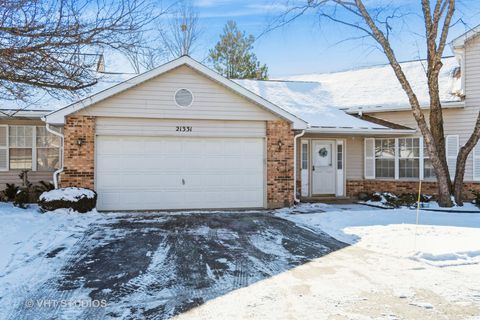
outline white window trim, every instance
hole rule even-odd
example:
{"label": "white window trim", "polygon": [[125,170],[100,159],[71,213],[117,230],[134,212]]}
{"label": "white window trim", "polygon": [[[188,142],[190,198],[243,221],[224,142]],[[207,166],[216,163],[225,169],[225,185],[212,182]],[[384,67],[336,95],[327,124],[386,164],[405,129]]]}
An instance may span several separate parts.
{"label": "white window trim", "polygon": [[[418,159],[419,163],[419,168],[418,166],[419,172],[419,176],[417,177],[400,177],[400,175],[399,174],[398,180],[411,179],[422,179],[423,175],[420,171],[423,167],[423,154],[420,148],[423,146],[421,137],[402,137],[397,139],[398,143],[396,151],[399,161],[397,170],[400,171],[400,160],[404,159],[408,160],[409,159],[415,160]],[[400,156],[400,146],[399,141],[402,139],[418,139],[419,143],[418,147],[419,149],[419,153],[418,157],[413,156],[413,157],[408,158],[404,158]]]}
{"label": "white window trim", "polygon": [[420,137],[419,140],[419,170],[420,170],[419,174],[419,178],[420,180],[424,180],[424,163],[425,159],[424,154],[424,141],[422,137]]}
{"label": "white window trim", "polygon": [[[10,138],[10,127],[32,127],[32,147],[31,145],[32,153],[32,166],[31,171],[38,171],[37,164],[37,142],[36,144],[37,138],[37,127],[44,128],[44,126],[32,125],[17,125],[0,125],[0,127],[7,127],[7,168],[5,169],[0,168],[0,171],[14,171],[19,169],[10,169],[10,161],[9,154],[10,146],[9,142]],[[59,155],[59,161],[62,161],[63,153],[63,146],[62,143],[58,149]],[[48,149],[48,147],[40,147],[44,148]],[[5,147],[0,147],[1,150]],[[25,149],[29,149],[26,146]],[[50,172],[49,170],[44,172]],[[24,149],[21,147],[17,147],[19,148]]]}
{"label": "white window trim", "polygon": [[[394,160],[395,164],[394,177],[391,178],[385,177],[378,178],[381,179],[387,180],[391,179],[395,180],[406,181],[414,179],[419,179],[424,180],[424,159],[425,161],[424,152],[424,142],[423,137],[417,137],[407,136],[403,137],[395,138],[395,153]],[[399,139],[404,139],[407,138],[419,138],[419,178],[399,178],[399,162],[400,158],[399,149]],[[366,177],[366,166],[364,162],[364,175],[365,179],[376,179],[375,160],[373,163],[374,170],[373,177]],[[365,140],[369,139],[373,140],[374,146],[376,140],[391,139],[387,137],[380,137],[378,138],[365,138]],[[364,160],[365,162],[372,157],[367,157],[366,152],[366,142],[364,145],[364,154],[365,152]],[[372,159],[376,160],[375,153]],[[478,179],[480,182],[480,175]]]}
{"label": "white window trim", "polygon": [[0,168],[1,173],[2,172],[5,172],[10,170],[9,155],[9,126],[7,125],[0,125],[0,127],[5,127],[6,129],[6,145],[4,146],[0,146],[0,149],[5,149],[6,151],[6,167],[4,168]]}

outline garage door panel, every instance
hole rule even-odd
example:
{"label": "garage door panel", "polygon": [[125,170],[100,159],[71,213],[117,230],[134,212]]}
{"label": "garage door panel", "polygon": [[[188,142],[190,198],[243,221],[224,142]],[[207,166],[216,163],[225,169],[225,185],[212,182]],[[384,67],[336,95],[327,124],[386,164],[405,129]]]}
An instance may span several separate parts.
{"label": "garage door panel", "polygon": [[195,138],[163,137],[119,137],[97,136],[96,187],[99,195],[98,206],[100,210],[124,210],[218,208],[263,207],[264,195],[264,170],[263,166],[264,148],[263,138]]}

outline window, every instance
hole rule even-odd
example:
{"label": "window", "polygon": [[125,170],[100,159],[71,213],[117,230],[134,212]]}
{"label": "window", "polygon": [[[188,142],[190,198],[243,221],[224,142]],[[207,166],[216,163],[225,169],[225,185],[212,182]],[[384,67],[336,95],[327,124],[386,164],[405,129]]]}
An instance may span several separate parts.
{"label": "window", "polygon": [[36,137],[37,159],[37,171],[49,171],[54,170],[59,168],[61,139],[57,136],[46,130],[46,127],[36,127]]}
{"label": "window", "polygon": [[301,167],[303,170],[308,169],[308,144],[304,143],[302,145],[302,162]]}
{"label": "window", "polygon": [[13,170],[17,169],[21,170],[26,169],[32,170],[33,140],[33,126],[10,126],[9,131],[9,149],[10,147],[9,156],[9,167]]}
{"label": "window", "polygon": [[375,171],[376,177],[383,178],[395,178],[395,139],[375,139]]}
{"label": "window", "polygon": [[423,154],[424,162],[424,178],[435,178],[435,174],[432,162],[429,157],[428,151],[426,146],[424,144],[424,150]]}
{"label": "window", "polygon": [[337,144],[337,169],[339,170],[343,170],[343,144]]}
{"label": "window", "polygon": [[49,171],[56,169],[60,167],[60,156],[61,138],[47,131],[46,127],[24,126],[9,126],[9,168],[12,170],[26,170]]}
{"label": "window", "polygon": [[419,138],[398,138],[399,152],[399,178],[419,178],[420,152],[420,143]]}

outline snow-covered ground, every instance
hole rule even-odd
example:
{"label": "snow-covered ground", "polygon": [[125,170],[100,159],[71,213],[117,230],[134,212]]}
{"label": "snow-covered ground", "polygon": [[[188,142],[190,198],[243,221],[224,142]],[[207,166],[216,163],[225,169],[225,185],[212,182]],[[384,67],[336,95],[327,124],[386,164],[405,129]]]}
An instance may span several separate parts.
{"label": "snow-covered ground", "polygon": [[[415,210],[403,209],[383,210],[360,205],[335,205],[316,204],[302,206],[292,209],[281,209],[274,212],[275,217],[291,221],[303,228],[317,232],[325,232],[342,241],[352,245],[239,289],[230,291],[179,315],[179,319],[241,319],[248,318],[271,319],[440,319],[480,319],[480,214],[419,211],[419,225],[415,225],[416,217]],[[10,297],[17,297],[51,278],[67,263],[68,252],[76,247],[89,226],[107,223],[121,214],[71,214],[60,212],[41,214],[34,205],[27,211],[0,202],[0,304],[7,307]]]}
{"label": "snow-covered ground", "polygon": [[315,204],[300,206],[294,210],[286,209],[277,210],[275,214],[310,230],[327,232],[338,239],[351,244],[350,246],[248,287],[236,291],[211,301],[180,316],[179,319],[237,319],[250,318],[273,319],[285,318],[302,319],[480,319],[480,214],[434,212],[420,211],[418,227],[415,210],[403,209],[386,210],[357,205],[335,205]]}
{"label": "snow-covered ground", "polygon": [[[416,225],[416,211],[408,209],[377,210],[366,207],[353,206],[334,206],[324,204],[303,205],[298,210],[304,213],[292,215],[289,209],[278,210],[276,215],[317,231],[323,231],[344,242],[380,253],[421,261],[439,267],[480,264],[480,214],[423,211],[419,212],[419,225]],[[358,209],[352,211],[350,207]]]}
{"label": "snow-covered ground", "polygon": [[[84,214],[70,214],[63,210],[47,213],[41,213],[36,205],[32,205],[26,210],[14,207],[10,204],[0,202],[0,298],[7,299],[11,290],[27,290],[48,278],[57,271],[65,262],[62,258],[64,252],[72,248],[91,223],[98,223],[106,219],[105,215],[96,213]],[[65,248],[63,252],[56,253],[53,260],[46,257],[51,251],[58,248]],[[48,267],[46,262],[48,259]]]}

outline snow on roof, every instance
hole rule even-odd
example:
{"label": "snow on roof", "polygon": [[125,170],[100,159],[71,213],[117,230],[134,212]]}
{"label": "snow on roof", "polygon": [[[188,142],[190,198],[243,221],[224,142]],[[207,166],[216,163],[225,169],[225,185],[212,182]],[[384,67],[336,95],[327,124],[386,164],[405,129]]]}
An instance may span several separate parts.
{"label": "snow on roof", "polygon": [[[410,105],[407,97],[389,64],[349,70],[341,72],[309,74],[293,76],[286,78],[289,80],[318,82],[317,92],[323,95],[317,99],[321,102],[317,107],[333,107],[349,111],[368,110],[380,111],[385,110],[409,109]],[[461,78],[454,76],[458,66],[457,60],[453,56],[442,59],[444,65],[440,73],[439,79],[441,99],[442,103],[460,102],[461,84]],[[400,63],[421,105],[427,107],[429,103],[429,98],[426,74],[425,59]]]}
{"label": "snow on roof", "polygon": [[37,114],[42,116],[48,113],[59,109],[71,103],[99,92],[128,79],[133,77],[133,74],[123,73],[99,73],[98,82],[96,85],[81,91],[69,93],[65,93],[57,97],[51,95],[45,91],[39,90],[28,102],[24,102],[17,100],[5,100],[0,102],[0,114],[15,116],[18,115],[19,111],[23,113],[29,112]]}
{"label": "snow on roof", "polygon": [[464,47],[465,43],[470,40],[480,35],[480,25],[477,25],[477,26],[469,30],[452,41],[450,43],[451,47],[456,48],[460,48]]}
{"label": "snow on roof", "polygon": [[329,93],[324,88],[321,83],[315,82],[285,81],[240,80],[233,80],[247,89],[293,114],[308,122],[311,127],[336,128],[373,129],[388,129],[384,126],[359,119],[329,105],[328,101]]}

